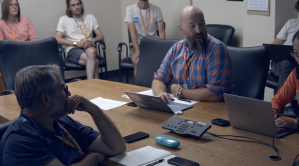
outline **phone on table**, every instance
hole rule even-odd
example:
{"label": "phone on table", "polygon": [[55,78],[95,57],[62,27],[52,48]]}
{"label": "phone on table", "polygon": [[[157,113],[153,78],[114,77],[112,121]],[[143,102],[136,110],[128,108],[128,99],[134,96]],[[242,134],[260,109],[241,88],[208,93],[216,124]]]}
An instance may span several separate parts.
{"label": "phone on table", "polygon": [[139,140],[141,140],[149,137],[149,134],[144,132],[138,132],[124,137],[123,138],[126,143],[130,143],[135,142]]}
{"label": "phone on table", "polygon": [[199,166],[199,163],[195,162],[182,158],[178,157],[176,157],[169,159],[167,162],[170,164],[178,166]]}
{"label": "phone on table", "polygon": [[213,124],[224,127],[229,126],[230,126],[230,122],[226,120],[218,118],[216,119],[214,119],[210,122]]}

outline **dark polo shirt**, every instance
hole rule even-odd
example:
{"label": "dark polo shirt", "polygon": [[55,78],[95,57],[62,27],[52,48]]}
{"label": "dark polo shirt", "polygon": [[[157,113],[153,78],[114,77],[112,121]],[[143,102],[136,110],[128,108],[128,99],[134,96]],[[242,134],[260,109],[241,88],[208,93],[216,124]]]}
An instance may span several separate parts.
{"label": "dark polo shirt", "polygon": [[[28,116],[21,112],[21,116],[27,120],[18,120],[8,127],[1,140],[0,145],[0,151],[2,154],[2,166],[8,166],[21,165],[23,166],[28,165],[32,166],[39,165],[37,166],[44,165],[56,158],[61,161],[65,165],[69,165],[81,161],[82,157],[78,151],[74,148],[68,145],[54,135],[60,136],[66,139],[76,146],[76,145],[63,129],[60,128],[57,122],[58,122],[72,135],[79,145],[83,152],[86,152],[88,148],[94,140],[98,137],[100,133],[92,129],[91,127],[85,126],[68,116],[62,117],[54,122],[55,133],[51,132]],[[1,164],[1,158],[0,160],[0,166]]]}

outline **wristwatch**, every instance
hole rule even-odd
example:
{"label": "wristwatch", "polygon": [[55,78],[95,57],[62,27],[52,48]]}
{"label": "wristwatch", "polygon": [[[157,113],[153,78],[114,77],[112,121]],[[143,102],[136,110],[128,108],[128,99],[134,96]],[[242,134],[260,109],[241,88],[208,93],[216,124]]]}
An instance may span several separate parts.
{"label": "wristwatch", "polygon": [[75,47],[77,44],[77,42],[72,43],[74,44]]}
{"label": "wristwatch", "polygon": [[178,89],[177,96],[179,99],[183,99],[182,90],[185,88],[181,87]]}

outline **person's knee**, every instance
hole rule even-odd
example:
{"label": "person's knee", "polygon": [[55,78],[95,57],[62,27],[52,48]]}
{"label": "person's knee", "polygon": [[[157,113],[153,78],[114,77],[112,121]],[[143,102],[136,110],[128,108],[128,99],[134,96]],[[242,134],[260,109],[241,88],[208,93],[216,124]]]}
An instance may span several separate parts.
{"label": "person's knee", "polygon": [[93,47],[91,47],[87,49],[86,52],[88,58],[96,58],[96,49]]}

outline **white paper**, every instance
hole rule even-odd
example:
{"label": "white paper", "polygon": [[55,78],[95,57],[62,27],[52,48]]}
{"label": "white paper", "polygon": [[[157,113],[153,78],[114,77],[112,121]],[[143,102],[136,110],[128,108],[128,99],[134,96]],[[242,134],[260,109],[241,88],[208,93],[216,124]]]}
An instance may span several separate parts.
{"label": "white paper", "polygon": [[[123,154],[113,157],[109,158],[109,160],[110,160],[117,163],[128,166],[139,166],[141,165],[153,163],[153,162],[163,158],[165,158],[172,155],[170,152],[163,150],[157,149],[153,147],[149,146],[147,146],[133,151],[127,152]],[[165,164],[159,163],[161,164],[161,166]],[[163,163],[166,161],[164,159]]]}
{"label": "white paper", "polygon": [[95,104],[100,108],[106,111],[108,111],[108,110],[116,108],[124,105],[128,103],[126,102],[122,102],[109,99],[106,99],[99,97],[91,100],[90,101]]}
{"label": "white paper", "polygon": [[270,1],[266,0],[248,0],[247,10],[263,11],[268,11],[268,2]]}
{"label": "white paper", "polygon": [[[189,102],[178,100],[178,98],[173,96],[172,94],[168,94],[171,96],[175,99],[173,102],[178,103],[190,105],[192,105],[198,102],[199,101],[192,100],[188,100],[192,102]],[[145,90],[147,91],[138,92],[138,94],[141,94],[151,96],[155,96],[152,91],[153,90]],[[129,98],[127,95],[123,95],[122,97]]]}

